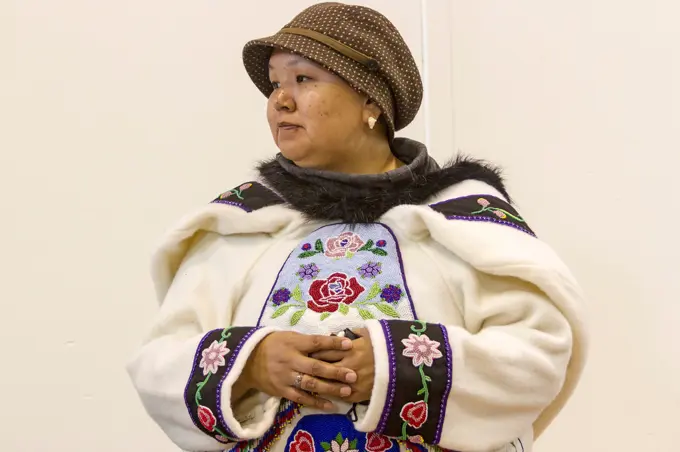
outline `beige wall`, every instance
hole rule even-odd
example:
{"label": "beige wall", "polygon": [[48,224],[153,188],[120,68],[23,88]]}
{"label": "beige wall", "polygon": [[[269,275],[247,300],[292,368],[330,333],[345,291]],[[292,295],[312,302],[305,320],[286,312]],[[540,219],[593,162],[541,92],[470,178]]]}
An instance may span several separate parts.
{"label": "beige wall", "polygon": [[[183,213],[246,178],[251,162],[275,152],[264,121],[264,98],[252,87],[239,61],[244,40],[273,32],[310,1],[254,1],[241,3],[209,1],[163,1],[11,0],[0,3],[0,165],[2,258],[0,264],[2,387],[4,391],[0,423],[0,451],[175,451],[143,412],[122,368],[155,311],[147,258],[158,235]],[[444,159],[457,149],[502,162],[521,210],[537,231],[560,251],[590,294],[594,344],[587,375],[574,400],[537,447],[538,452],[674,451],[674,431],[680,411],[679,265],[680,245],[670,234],[676,229],[680,132],[680,33],[677,28],[680,7],[670,1],[624,2],[611,0],[519,1],[374,0],[360,2],[380,9],[398,25],[422,65],[428,93],[422,115],[404,134],[429,142],[437,159]]]}

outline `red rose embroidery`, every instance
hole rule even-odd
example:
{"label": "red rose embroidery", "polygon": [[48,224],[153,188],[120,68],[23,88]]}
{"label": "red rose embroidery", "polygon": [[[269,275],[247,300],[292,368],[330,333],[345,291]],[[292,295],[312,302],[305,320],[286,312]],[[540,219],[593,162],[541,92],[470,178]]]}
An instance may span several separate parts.
{"label": "red rose embroidery", "polygon": [[201,423],[208,431],[213,432],[216,424],[216,419],[214,415],[210,409],[204,406],[199,406],[197,412],[199,419]]}
{"label": "red rose embroidery", "polygon": [[310,433],[303,430],[299,430],[294,437],[294,441],[290,445],[290,452],[314,452],[315,448],[313,438]]}
{"label": "red rose embroidery", "polygon": [[386,451],[391,448],[392,448],[393,444],[390,438],[374,433],[368,433],[366,439],[366,450],[370,452],[382,452]]}
{"label": "red rose embroidery", "polygon": [[427,421],[428,415],[428,405],[423,401],[416,402],[410,402],[404,405],[400,413],[400,417],[410,426],[414,428],[419,428]]}
{"label": "red rose embroidery", "polygon": [[349,304],[353,303],[365,289],[359,283],[355,277],[349,278],[346,274],[340,273],[334,273],[327,279],[317,279],[310,285],[309,294],[312,299],[307,302],[308,308],[318,313],[329,312],[337,312],[340,303]]}

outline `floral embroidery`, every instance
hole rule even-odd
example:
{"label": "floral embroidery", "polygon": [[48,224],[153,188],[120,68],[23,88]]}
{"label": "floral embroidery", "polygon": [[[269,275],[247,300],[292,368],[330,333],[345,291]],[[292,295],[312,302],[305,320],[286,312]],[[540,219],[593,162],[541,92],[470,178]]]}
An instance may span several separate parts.
{"label": "floral embroidery", "polygon": [[326,240],[325,248],[323,243],[320,239],[316,239],[313,250],[310,243],[303,244],[301,248],[303,252],[298,255],[298,258],[307,258],[322,254],[327,257],[336,259],[349,258],[353,257],[357,252],[370,252],[379,256],[387,256],[388,252],[381,248],[387,247],[387,240],[379,240],[376,245],[373,240],[364,241],[359,235],[353,232],[344,232],[336,237],[331,237]]}
{"label": "floral embroidery", "polygon": [[278,306],[287,303],[290,299],[292,295],[290,291],[286,288],[282,288],[273,293],[272,299],[273,305]]}
{"label": "floral embroidery", "polygon": [[327,312],[336,312],[341,302],[347,305],[352,304],[365,289],[358,282],[356,278],[348,278],[347,274],[339,273],[335,273],[325,280],[317,280],[312,283],[308,293],[312,299],[307,302],[308,308],[316,312],[322,313]]}
{"label": "floral embroidery", "polygon": [[505,219],[509,217],[521,223],[525,223],[525,220],[518,216],[511,213],[506,210],[499,208],[495,207],[491,207],[490,201],[485,198],[480,198],[476,201],[482,208],[476,211],[470,212],[473,214],[479,214],[485,212],[491,212],[498,217],[502,219]]}
{"label": "floral embroidery", "polygon": [[197,412],[198,418],[201,423],[207,430],[211,432],[215,431],[216,422],[216,418],[213,413],[210,409],[204,406],[199,406]]}
{"label": "floral embroidery", "polygon": [[404,440],[408,438],[407,429],[408,426],[418,429],[421,428],[428,418],[428,409],[429,389],[428,384],[432,381],[431,377],[427,376],[424,371],[424,366],[432,367],[434,360],[443,356],[439,349],[440,343],[430,339],[427,335],[423,334],[427,329],[427,325],[424,321],[415,320],[419,327],[412,325],[409,329],[415,334],[409,334],[408,338],[401,341],[405,348],[401,354],[406,357],[412,358],[413,367],[417,367],[421,378],[421,388],[417,393],[418,397],[422,395],[423,399],[415,402],[409,402],[403,405],[400,412],[400,417],[403,421],[402,428],[402,435],[400,439]]}
{"label": "floral embroidery", "polygon": [[383,249],[388,243],[384,240],[379,240],[376,248],[373,241],[369,239],[363,247],[358,250],[360,252],[365,251],[370,252],[376,255],[381,256],[386,256],[389,254]]}
{"label": "floral embroidery", "polygon": [[224,443],[228,443],[232,441],[228,438],[224,437],[220,435],[216,435],[214,438],[219,442]]}
{"label": "floral embroidery", "polygon": [[290,452],[315,452],[314,440],[312,436],[308,431],[300,430],[295,434],[293,442],[290,445]]}
{"label": "floral embroidery", "polygon": [[210,346],[202,351],[202,358],[200,362],[199,367],[203,369],[203,374],[208,376],[208,373],[216,373],[219,367],[225,365],[226,363],[224,356],[228,354],[231,350],[226,346],[226,342],[213,341]]}
{"label": "floral embroidery", "polygon": [[359,452],[357,448],[357,438],[351,441],[347,438],[343,438],[342,433],[338,433],[335,439],[333,439],[330,443],[326,442],[321,442],[321,445],[324,451],[329,452]]}
{"label": "floral embroidery", "polygon": [[428,404],[424,401],[419,401],[417,402],[410,402],[404,405],[401,410],[400,416],[404,421],[405,423],[414,428],[420,428],[426,421],[428,417]]}
{"label": "floral embroidery", "polygon": [[252,183],[246,183],[235,189],[222,193],[219,197],[219,199],[224,199],[228,198],[232,195],[236,195],[237,199],[244,200],[244,197],[242,196],[242,192],[247,189],[252,187]]}
{"label": "floral embroidery", "polygon": [[402,339],[402,344],[406,347],[402,353],[404,356],[412,358],[413,366],[418,367],[424,364],[430,368],[433,364],[433,360],[443,356],[439,349],[440,343],[431,339],[425,334],[418,335],[414,334],[410,334],[408,339]]}
{"label": "floral embroidery", "polygon": [[414,435],[416,436],[409,436],[408,439],[411,442],[417,444],[424,444],[424,439],[423,437],[419,435]]}
{"label": "floral embroidery", "polygon": [[391,439],[385,436],[379,434],[373,433],[368,433],[366,436],[366,451],[371,452],[384,452],[388,450],[393,447],[393,443]]}
{"label": "floral embroidery", "polygon": [[315,263],[310,263],[312,264],[300,265],[300,269],[296,273],[301,281],[306,280],[311,280],[317,277],[320,271],[319,267]]}
{"label": "floral embroidery", "polygon": [[359,273],[362,278],[368,278],[375,279],[378,275],[382,273],[382,264],[378,262],[368,262],[362,266],[357,269]]}
{"label": "floral embroidery", "polygon": [[[304,328],[311,328],[318,322],[322,322],[336,315],[349,316],[342,324],[359,327],[366,319],[397,318],[414,318],[413,308],[404,275],[397,242],[391,230],[383,224],[358,225],[349,232],[344,224],[336,224],[322,227],[303,240],[285,262],[279,274],[258,322],[280,325],[285,321],[285,326],[304,325]],[[358,259],[361,253],[366,254],[366,258]],[[358,260],[356,264],[351,263],[351,259]]]}
{"label": "floral embroidery", "polygon": [[303,252],[298,255],[298,258],[307,258],[315,256],[319,254],[324,254],[324,249],[323,242],[319,239],[317,239],[314,245],[314,249],[312,251],[312,247],[310,243],[305,243],[302,247]]}
{"label": "floral embroidery", "polygon": [[339,258],[350,257],[364,246],[365,242],[360,237],[360,236],[352,232],[345,232],[336,237],[327,238],[325,256],[333,258]]}
{"label": "floral embroidery", "polygon": [[402,297],[403,293],[400,287],[395,285],[387,285],[382,289],[380,297],[386,302],[391,303],[397,303]]}

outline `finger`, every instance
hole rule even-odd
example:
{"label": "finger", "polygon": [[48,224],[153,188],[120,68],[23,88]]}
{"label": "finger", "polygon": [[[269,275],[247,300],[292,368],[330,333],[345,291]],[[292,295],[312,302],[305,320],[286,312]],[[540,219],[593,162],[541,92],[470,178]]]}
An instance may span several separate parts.
{"label": "finger", "polygon": [[328,400],[318,397],[316,397],[302,390],[297,389],[293,387],[289,387],[283,392],[283,397],[299,404],[320,409],[322,410],[331,411],[335,409],[334,404]]}
{"label": "finger", "polygon": [[323,351],[316,352],[310,355],[310,358],[330,363],[334,363],[340,361],[347,355],[347,351],[331,350]]}
{"label": "finger", "polygon": [[348,350],[352,348],[352,343],[351,339],[334,336],[312,335],[301,335],[297,340],[297,349],[304,353],[308,354],[320,351],[333,350]]}
{"label": "finger", "polygon": [[350,383],[356,382],[357,376],[355,372],[351,369],[324,362],[322,361],[306,357],[301,357],[292,364],[293,370],[294,370],[303,374],[320,377],[324,379]]}
{"label": "finger", "polygon": [[[325,381],[310,375],[305,375],[303,374],[300,386],[304,391],[322,395],[322,396],[347,397],[351,395],[352,391],[351,386]],[[296,371],[293,375],[293,379],[297,378],[298,373]]]}

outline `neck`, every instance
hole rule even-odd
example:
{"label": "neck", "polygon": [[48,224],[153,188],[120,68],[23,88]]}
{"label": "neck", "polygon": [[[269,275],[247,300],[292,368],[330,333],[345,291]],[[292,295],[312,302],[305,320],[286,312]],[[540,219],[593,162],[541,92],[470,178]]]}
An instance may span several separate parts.
{"label": "neck", "polygon": [[404,165],[392,152],[389,143],[383,134],[375,134],[364,139],[354,147],[349,154],[349,158],[343,158],[324,169],[330,171],[349,174],[381,174],[395,169]]}

